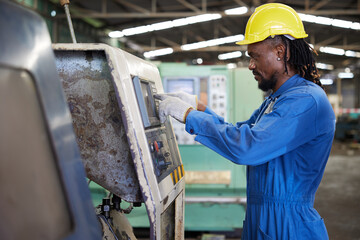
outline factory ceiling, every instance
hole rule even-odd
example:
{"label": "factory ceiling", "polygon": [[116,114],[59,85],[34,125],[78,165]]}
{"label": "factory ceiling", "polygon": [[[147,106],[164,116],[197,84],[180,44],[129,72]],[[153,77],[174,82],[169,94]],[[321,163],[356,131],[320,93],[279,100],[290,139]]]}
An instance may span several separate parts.
{"label": "factory ceiling", "polygon": [[[325,18],[325,24],[320,24],[303,21],[306,31],[309,35],[307,39],[319,53],[317,60],[324,63],[331,64],[336,68],[351,67],[353,71],[360,71],[360,56],[354,57],[330,54],[319,51],[321,47],[332,47],[352,51],[360,55],[360,26],[344,28],[348,22],[337,21],[337,24],[329,25],[327,19],[351,21],[355,24],[360,22],[360,0],[344,0],[340,1],[330,0],[315,1],[311,0],[286,0],[280,1],[262,0],[128,0],[72,0],[70,4],[71,16],[73,20],[80,19],[87,21],[107,35],[108,31],[119,31],[140,26],[144,26],[149,29],[153,24],[205,14],[218,14],[219,18],[210,21],[202,22],[134,35],[129,35],[117,39],[124,44],[126,50],[142,57],[144,52],[158,49],[169,48],[174,49],[172,54],[155,57],[154,60],[184,62],[192,63],[194,59],[202,58],[204,64],[237,63],[246,67],[248,59],[244,54],[238,58],[226,60],[218,60],[218,54],[236,51],[245,52],[247,48],[230,43],[190,50],[182,50],[181,45],[244,34],[247,20],[256,7],[266,3],[279,2],[284,3],[294,8],[297,12]],[[249,10],[241,15],[226,15],[224,10],[246,6]],[[65,13],[57,13],[56,18],[65,18]],[[52,4],[58,1],[51,0]]]}

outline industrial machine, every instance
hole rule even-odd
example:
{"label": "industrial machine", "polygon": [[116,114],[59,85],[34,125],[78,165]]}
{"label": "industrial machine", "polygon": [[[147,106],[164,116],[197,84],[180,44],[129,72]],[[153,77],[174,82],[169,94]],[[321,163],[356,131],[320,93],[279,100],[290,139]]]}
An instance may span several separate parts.
{"label": "industrial machine", "polygon": [[158,101],[152,95],[163,92],[161,80],[157,67],[152,64],[123,51],[103,44],[54,44],[53,48],[55,53],[57,69],[62,82],[65,93],[73,119],[75,131],[81,152],[82,158],[88,178],[106,189],[119,198],[135,205],[144,202],[150,225],[150,235],[152,239],[183,239],[184,197],[184,171],[176,141],[170,121],[161,124],[158,117]]}
{"label": "industrial machine", "polygon": [[0,1],[0,112],[0,214],[1,218],[0,231],[0,239],[101,239],[101,230],[92,205],[90,192],[85,181],[85,174],[72,125],[70,114],[55,67],[55,61],[47,28],[43,20],[37,15],[8,1]]}
{"label": "industrial machine", "polygon": [[[0,19],[2,23],[0,27],[1,54],[0,59],[1,126],[0,130],[1,202],[0,213],[4,222],[0,228],[0,239],[136,239],[127,218],[133,207],[144,205],[150,225],[150,239],[184,239],[184,170],[170,120],[161,125],[158,116],[158,102],[152,95],[163,92],[160,75],[156,66],[121,50],[102,44],[56,44],[52,46],[44,21],[37,15],[12,3],[0,1]],[[94,210],[85,176],[108,191],[99,206]],[[128,206],[123,208],[123,201],[128,202]]]}

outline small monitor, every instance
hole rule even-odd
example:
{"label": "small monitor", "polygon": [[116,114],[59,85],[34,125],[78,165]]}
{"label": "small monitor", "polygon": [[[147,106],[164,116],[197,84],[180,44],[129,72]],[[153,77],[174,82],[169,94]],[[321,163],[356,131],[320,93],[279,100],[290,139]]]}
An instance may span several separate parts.
{"label": "small monitor", "polygon": [[140,78],[136,76],[134,77],[133,78],[133,83],[138,103],[142,117],[145,129],[146,128],[158,126],[160,125],[160,122],[157,111],[158,100],[155,99],[154,96],[156,93],[155,83],[151,81],[147,80],[140,79]]}
{"label": "small monitor", "polygon": [[199,78],[195,77],[167,77],[163,79],[164,87],[165,92],[171,93],[173,92],[177,92],[181,91],[186,93],[191,94],[199,95]]}

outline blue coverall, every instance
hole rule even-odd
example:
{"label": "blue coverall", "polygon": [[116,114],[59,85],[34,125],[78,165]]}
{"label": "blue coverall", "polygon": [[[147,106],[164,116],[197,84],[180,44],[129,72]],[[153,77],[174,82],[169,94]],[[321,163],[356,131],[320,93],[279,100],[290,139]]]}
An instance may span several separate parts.
{"label": "blue coverall", "polygon": [[327,231],[323,220],[313,206],[316,191],[320,183],[330,152],[335,129],[335,115],[325,93],[320,87],[298,75],[294,75],[283,84],[276,92],[272,93],[247,121],[239,122],[234,126],[207,108],[205,112],[191,111],[186,120],[186,131],[198,136],[194,139],[228,159],[237,164],[247,165],[247,208],[242,237],[243,240],[265,240],[274,239],[279,240],[328,239]]}

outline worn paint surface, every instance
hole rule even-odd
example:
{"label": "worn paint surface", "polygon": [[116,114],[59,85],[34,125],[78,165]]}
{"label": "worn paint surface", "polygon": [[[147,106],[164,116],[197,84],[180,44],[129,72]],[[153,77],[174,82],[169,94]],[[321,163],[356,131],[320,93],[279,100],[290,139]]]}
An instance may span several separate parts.
{"label": "worn paint surface", "polygon": [[80,148],[83,162],[87,173],[87,177],[118,196],[127,201],[134,202],[142,202],[142,197],[137,177],[121,115],[113,85],[112,77],[103,51],[58,51],[55,52],[57,69],[61,80],[71,113],[78,144]]}

